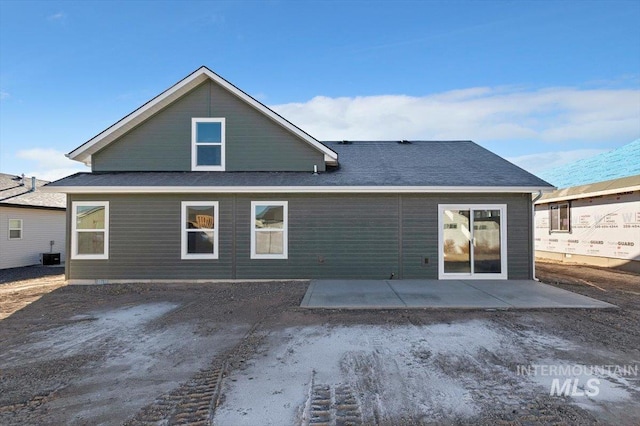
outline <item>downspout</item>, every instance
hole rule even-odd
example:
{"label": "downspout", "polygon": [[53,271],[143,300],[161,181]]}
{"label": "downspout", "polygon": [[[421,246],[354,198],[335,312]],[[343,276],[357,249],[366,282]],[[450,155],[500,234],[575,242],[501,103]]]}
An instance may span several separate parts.
{"label": "downspout", "polygon": [[532,213],[531,236],[533,237],[532,246],[532,272],[533,280],[540,281],[536,278],[535,265],[535,202],[541,198],[543,194],[541,190],[539,190],[537,195],[533,198],[532,203]]}

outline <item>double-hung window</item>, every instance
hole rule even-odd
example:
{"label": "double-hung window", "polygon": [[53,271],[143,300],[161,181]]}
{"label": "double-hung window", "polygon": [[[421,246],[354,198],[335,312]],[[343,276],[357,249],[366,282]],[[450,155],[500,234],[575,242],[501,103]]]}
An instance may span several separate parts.
{"label": "double-hung window", "polygon": [[251,221],[251,259],[288,259],[288,203],[285,201],[256,201],[251,203],[252,220]]}
{"label": "double-hung window", "polygon": [[109,243],[109,203],[96,201],[81,202],[72,202],[72,259],[108,259]]}
{"label": "double-hung window", "polygon": [[570,232],[570,207],[569,203],[561,203],[559,204],[552,204],[550,207],[550,232]]}
{"label": "double-hung window", "polygon": [[8,224],[8,240],[18,240],[22,239],[23,225],[23,219],[9,219]]}
{"label": "double-hung window", "polygon": [[213,171],[225,171],[225,118],[192,118],[192,170]]}
{"label": "double-hung window", "polygon": [[218,259],[218,209],[219,203],[212,201],[186,201],[182,203],[182,228],[181,259]]}

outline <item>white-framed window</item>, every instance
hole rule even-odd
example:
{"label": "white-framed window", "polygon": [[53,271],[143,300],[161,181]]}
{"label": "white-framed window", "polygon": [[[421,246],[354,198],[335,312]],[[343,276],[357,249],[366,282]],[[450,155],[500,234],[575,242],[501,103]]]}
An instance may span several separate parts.
{"label": "white-framed window", "polygon": [[251,204],[251,259],[288,259],[288,201],[253,201]]}
{"label": "white-framed window", "polygon": [[550,204],[550,232],[570,232],[570,207],[569,203]]}
{"label": "white-framed window", "polygon": [[225,118],[192,118],[192,170],[213,171],[225,171]]}
{"label": "white-framed window", "polygon": [[23,233],[23,219],[9,219],[8,224],[8,240],[21,240]]}
{"label": "white-framed window", "polygon": [[181,229],[182,227],[181,259],[218,259],[218,219],[219,203],[216,201],[182,201]]}
{"label": "white-framed window", "polygon": [[109,245],[109,202],[103,201],[77,201],[72,203],[72,231],[71,240],[72,250],[72,259],[108,259]]}

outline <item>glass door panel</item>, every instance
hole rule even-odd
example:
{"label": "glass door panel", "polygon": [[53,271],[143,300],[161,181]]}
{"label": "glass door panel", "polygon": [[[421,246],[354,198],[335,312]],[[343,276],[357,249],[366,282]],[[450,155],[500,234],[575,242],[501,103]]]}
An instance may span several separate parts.
{"label": "glass door panel", "polygon": [[471,246],[472,236],[470,230],[470,210],[444,210],[442,219],[443,227],[443,239],[444,273],[472,273],[471,266]]}
{"label": "glass door panel", "polygon": [[507,211],[505,205],[489,204],[479,205],[439,205],[439,239],[440,243],[439,268],[439,279],[451,278],[500,279],[507,279],[507,255],[505,243]]}
{"label": "glass door panel", "polygon": [[473,234],[472,238],[473,244],[473,274],[483,274],[487,273],[496,274],[501,274],[501,222],[500,210],[472,210],[473,214]]}

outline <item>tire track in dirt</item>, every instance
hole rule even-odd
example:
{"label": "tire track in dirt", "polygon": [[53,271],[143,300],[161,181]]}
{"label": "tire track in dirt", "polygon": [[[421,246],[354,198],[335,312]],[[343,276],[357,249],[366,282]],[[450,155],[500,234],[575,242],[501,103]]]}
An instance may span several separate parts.
{"label": "tire track in dirt", "polygon": [[171,424],[209,425],[218,402],[219,394],[225,367],[216,360],[212,364],[210,368],[201,371],[189,381],[168,394],[162,396],[153,403],[139,411],[137,415],[124,424],[132,426],[159,424],[158,422],[167,421]]}
{"label": "tire track in dirt", "polygon": [[238,344],[224,354],[218,356],[213,359],[209,367],[200,371],[187,382],[168,394],[162,395],[151,404],[143,408],[130,420],[125,422],[125,426],[134,426],[153,425],[166,421],[170,424],[195,426],[212,424],[215,413],[217,407],[224,402],[224,396],[221,392],[224,379],[230,370],[242,368],[245,360],[254,354],[262,344],[265,336],[260,332],[260,328],[268,318],[278,313],[281,307],[274,307],[261,319],[252,326],[242,338]]}
{"label": "tire track in dirt", "polygon": [[315,384],[315,380],[312,378],[309,395],[308,399],[304,406],[303,415],[301,426],[359,426],[363,425],[361,407],[350,386],[346,384],[331,385],[325,384]]}

